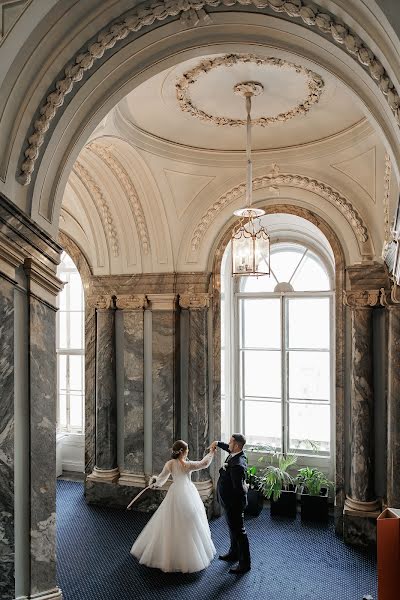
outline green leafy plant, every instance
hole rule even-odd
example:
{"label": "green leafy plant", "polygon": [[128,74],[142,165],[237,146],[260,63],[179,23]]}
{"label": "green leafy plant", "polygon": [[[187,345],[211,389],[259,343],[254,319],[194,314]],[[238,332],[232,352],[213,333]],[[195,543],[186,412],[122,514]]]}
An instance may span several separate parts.
{"label": "green leafy plant", "polygon": [[259,474],[258,473],[259,469],[255,466],[251,466],[247,468],[246,477],[246,482],[249,486],[249,489],[261,490],[262,486],[262,480]]}
{"label": "green leafy plant", "polygon": [[269,500],[272,496],[273,501],[277,501],[280,497],[283,490],[287,490],[289,486],[294,484],[294,480],[287,470],[297,462],[297,456],[294,454],[282,455],[284,454],[275,454],[275,459],[278,463],[277,465],[271,464],[266,467],[262,480],[262,484],[264,496]]}
{"label": "green leafy plant", "polygon": [[325,475],[319,470],[315,468],[305,467],[298,470],[298,474],[296,480],[299,485],[302,485],[309,495],[314,496],[319,496],[322,488],[326,488],[329,489],[333,484],[333,482],[329,481]]}

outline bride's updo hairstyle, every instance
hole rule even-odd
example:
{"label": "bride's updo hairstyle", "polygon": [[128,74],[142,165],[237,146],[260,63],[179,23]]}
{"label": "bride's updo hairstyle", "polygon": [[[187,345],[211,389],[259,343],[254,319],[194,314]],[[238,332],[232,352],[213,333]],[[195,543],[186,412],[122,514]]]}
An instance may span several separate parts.
{"label": "bride's updo hairstyle", "polygon": [[173,445],[172,448],[172,452],[171,457],[174,459],[178,459],[185,454],[186,450],[188,449],[188,445],[185,441],[181,440],[177,440]]}

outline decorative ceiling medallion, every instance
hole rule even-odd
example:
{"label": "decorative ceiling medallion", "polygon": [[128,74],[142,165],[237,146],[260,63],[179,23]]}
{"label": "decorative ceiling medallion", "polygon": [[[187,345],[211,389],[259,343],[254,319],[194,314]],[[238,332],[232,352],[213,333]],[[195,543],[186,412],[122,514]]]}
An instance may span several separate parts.
{"label": "decorative ceiling medallion", "polygon": [[218,126],[239,126],[247,124],[245,119],[233,119],[228,117],[211,115],[197,107],[193,103],[190,96],[190,86],[196,83],[198,79],[214,69],[222,67],[230,67],[242,63],[248,63],[258,66],[266,66],[293,71],[297,74],[303,75],[306,80],[307,87],[309,92],[306,98],[291,109],[273,116],[263,116],[252,120],[252,125],[265,127],[275,123],[283,123],[297,116],[304,115],[310,110],[311,106],[319,101],[324,85],[323,79],[316,73],[303,67],[279,58],[273,57],[262,58],[253,54],[230,54],[211,59],[205,59],[192,69],[184,73],[176,84],[176,93],[178,102],[182,111],[186,112],[203,121],[212,123]]}

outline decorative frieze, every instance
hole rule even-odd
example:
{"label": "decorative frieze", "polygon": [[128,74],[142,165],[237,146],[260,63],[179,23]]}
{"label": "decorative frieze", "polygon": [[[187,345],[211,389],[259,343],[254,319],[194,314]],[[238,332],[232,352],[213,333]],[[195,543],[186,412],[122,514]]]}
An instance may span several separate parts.
{"label": "decorative frieze", "polygon": [[177,298],[176,294],[148,294],[147,298],[149,302],[149,306],[152,311],[171,311],[176,309],[176,304]]}
{"label": "decorative frieze", "polygon": [[114,296],[106,295],[99,295],[97,296],[88,296],[86,301],[89,308],[102,309],[109,309],[114,307]]}

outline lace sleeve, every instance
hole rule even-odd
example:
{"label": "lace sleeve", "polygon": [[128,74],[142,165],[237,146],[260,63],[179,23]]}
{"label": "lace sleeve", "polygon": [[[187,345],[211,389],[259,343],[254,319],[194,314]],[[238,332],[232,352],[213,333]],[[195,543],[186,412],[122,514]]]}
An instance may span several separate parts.
{"label": "lace sleeve", "polygon": [[163,470],[162,471],[156,478],[156,480],[154,484],[154,487],[160,488],[161,487],[165,484],[169,477],[171,473],[171,468],[170,461],[168,461],[164,466]]}
{"label": "lace sleeve", "polygon": [[185,469],[188,471],[194,471],[201,470],[206,468],[210,465],[212,461],[214,456],[214,452],[210,452],[200,461],[187,461],[185,464]]}

